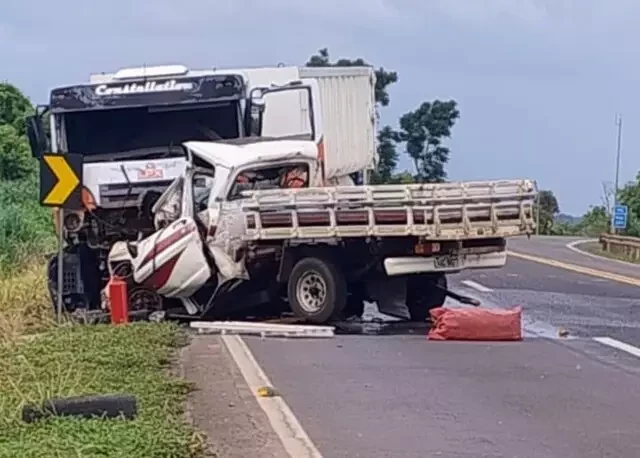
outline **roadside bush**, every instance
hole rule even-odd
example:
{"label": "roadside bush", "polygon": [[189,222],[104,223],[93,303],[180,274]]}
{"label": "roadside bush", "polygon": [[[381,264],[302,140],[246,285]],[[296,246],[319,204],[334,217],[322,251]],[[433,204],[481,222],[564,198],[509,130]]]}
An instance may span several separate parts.
{"label": "roadside bush", "polygon": [[31,261],[40,261],[55,247],[55,237],[51,214],[47,209],[40,206],[38,200],[38,183],[34,176],[23,180],[5,181],[0,182],[0,278],[19,270]]}

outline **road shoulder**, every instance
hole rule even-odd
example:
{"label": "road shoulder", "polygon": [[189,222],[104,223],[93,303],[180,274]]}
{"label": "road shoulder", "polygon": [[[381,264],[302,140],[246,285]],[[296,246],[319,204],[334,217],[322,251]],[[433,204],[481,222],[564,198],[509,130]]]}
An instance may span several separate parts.
{"label": "road shoulder", "polygon": [[196,389],[189,396],[187,406],[187,414],[193,425],[205,434],[212,453],[224,458],[258,456],[281,458],[288,457],[278,437],[272,429],[266,416],[258,404],[225,346],[218,336],[196,336],[192,337],[190,344],[181,351],[181,368],[182,376],[193,383]]}

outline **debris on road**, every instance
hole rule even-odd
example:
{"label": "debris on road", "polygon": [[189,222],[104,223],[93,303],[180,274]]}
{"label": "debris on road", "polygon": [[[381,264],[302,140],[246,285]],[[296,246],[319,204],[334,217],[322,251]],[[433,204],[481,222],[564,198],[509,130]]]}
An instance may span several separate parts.
{"label": "debris on road", "polygon": [[522,326],[521,317],[522,307],[519,306],[511,309],[463,308],[452,309],[441,307],[430,310],[433,326],[426,337],[430,340],[463,340],[486,341],[522,341]]}
{"label": "debris on road", "polygon": [[335,328],[331,326],[305,325],[294,324],[264,323],[233,321],[216,321],[210,322],[198,321],[190,322],[190,327],[197,330],[201,333],[230,334],[251,335],[263,337],[284,337],[329,338],[334,337]]}
{"label": "debris on road", "polygon": [[566,328],[561,327],[561,328],[558,329],[558,336],[561,337],[568,337],[570,333],[569,332]]}
{"label": "debris on road", "polygon": [[263,386],[257,389],[257,395],[260,397],[273,397],[278,396],[277,392],[273,387],[267,386]]}

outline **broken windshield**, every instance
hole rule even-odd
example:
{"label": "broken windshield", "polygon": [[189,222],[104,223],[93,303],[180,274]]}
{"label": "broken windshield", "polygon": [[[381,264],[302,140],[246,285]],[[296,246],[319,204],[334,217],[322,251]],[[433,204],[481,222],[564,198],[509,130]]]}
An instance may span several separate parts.
{"label": "broken windshield", "polygon": [[[64,114],[64,129],[66,133],[67,149],[70,153],[82,154],[89,160],[94,157],[99,160],[104,160],[106,155],[136,150],[150,150],[163,147],[178,146],[188,140],[207,141],[238,138],[240,134],[239,109],[237,102],[229,102],[224,104],[183,107],[143,107],[73,112]],[[171,148],[172,151],[159,152],[159,154],[178,155],[182,154],[179,148]]]}

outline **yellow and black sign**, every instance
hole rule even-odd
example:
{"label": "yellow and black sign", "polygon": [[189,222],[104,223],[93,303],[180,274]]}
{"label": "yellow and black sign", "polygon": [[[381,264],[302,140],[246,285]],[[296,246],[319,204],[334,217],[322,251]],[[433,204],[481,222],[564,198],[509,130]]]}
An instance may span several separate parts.
{"label": "yellow and black sign", "polygon": [[79,210],[82,209],[82,183],[83,161],[82,155],[72,154],[45,154],[41,156],[40,165],[40,202],[42,206],[57,207],[67,209]]}

